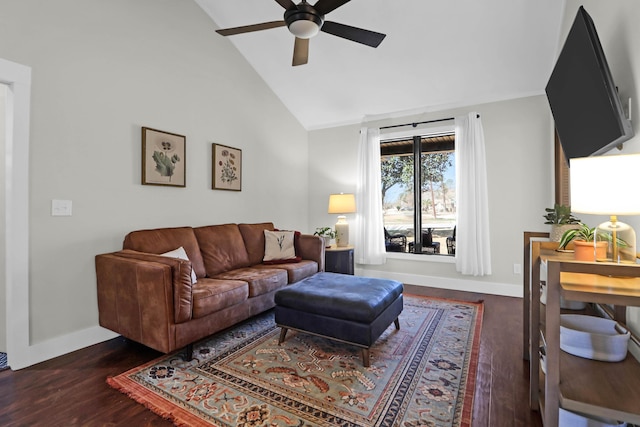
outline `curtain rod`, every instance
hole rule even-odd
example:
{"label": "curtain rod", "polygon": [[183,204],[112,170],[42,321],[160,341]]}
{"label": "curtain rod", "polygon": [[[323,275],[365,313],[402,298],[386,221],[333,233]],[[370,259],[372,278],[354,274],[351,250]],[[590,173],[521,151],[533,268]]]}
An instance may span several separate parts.
{"label": "curtain rod", "polygon": [[[408,123],[396,125],[393,125],[381,127],[378,129],[387,129],[400,127],[407,126],[413,126],[414,128],[421,124],[425,124],[454,120],[455,118],[456,117],[452,117],[448,118],[444,118],[425,121]],[[481,115],[477,114],[477,118],[481,117],[479,116]]]}

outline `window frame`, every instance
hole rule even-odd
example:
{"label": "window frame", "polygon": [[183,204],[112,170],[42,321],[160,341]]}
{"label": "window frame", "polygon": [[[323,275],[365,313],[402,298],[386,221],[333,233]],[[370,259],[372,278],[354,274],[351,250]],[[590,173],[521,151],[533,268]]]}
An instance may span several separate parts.
{"label": "window frame", "polygon": [[[455,122],[448,125],[444,125],[440,123],[436,125],[426,126],[415,126],[409,129],[399,131],[395,130],[386,132],[381,130],[380,135],[380,142],[382,146],[383,141],[406,139],[414,139],[413,150],[414,164],[417,155],[418,159],[422,153],[420,144],[415,144],[415,138],[427,138],[442,135],[455,135]],[[446,253],[437,254],[441,256],[424,256],[429,254],[422,253],[402,252],[386,252],[386,257],[390,259],[409,259],[419,261],[423,261],[447,263],[455,263],[455,255]],[[421,214],[419,219],[416,219],[417,215],[414,212],[414,229],[416,224],[421,225]],[[418,178],[422,175],[420,170],[417,174],[413,176]],[[421,187],[414,182],[414,189]],[[421,236],[416,234],[416,239],[420,240]],[[416,201],[414,198],[414,206],[417,206]]]}

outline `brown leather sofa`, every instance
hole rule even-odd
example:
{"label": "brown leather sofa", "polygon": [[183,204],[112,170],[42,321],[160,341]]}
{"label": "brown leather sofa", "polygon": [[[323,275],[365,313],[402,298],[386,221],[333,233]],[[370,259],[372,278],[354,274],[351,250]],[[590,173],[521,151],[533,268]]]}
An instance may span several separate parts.
{"label": "brown leather sofa", "polygon": [[[124,239],[123,250],[95,256],[96,265],[99,317],[99,324],[125,337],[165,353],[187,347],[187,359],[191,359],[192,343],[273,307],[275,291],[324,270],[324,240],[320,237],[296,233],[295,246],[296,256],[302,258],[299,262],[265,265],[263,261],[265,250],[264,230],[275,230],[272,223],[253,224],[227,224],[196,227],[162,228],[130,232]],[[189,260],[159,255],[183,247]],[[192,284],[192,268],[198,280]]]}

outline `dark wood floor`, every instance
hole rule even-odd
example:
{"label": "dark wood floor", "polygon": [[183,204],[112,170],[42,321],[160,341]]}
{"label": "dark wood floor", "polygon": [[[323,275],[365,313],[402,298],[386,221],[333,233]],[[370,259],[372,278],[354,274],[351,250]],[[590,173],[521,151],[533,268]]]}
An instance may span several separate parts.
{"label": "dark wood floor", "polygon": [[[8,370],[0,372],[0,426],[169,426],[173,425],[105,384],[105,379],[158,357],[160,353],[122,338],[117,338],[16,372]],[[485,306],[473,416],[473,427],[542,427],[539,414],[528,409],[528,363],[522,360],[522,303],[521,299],[412,286],[406,286],[404,292],[473,301],[484,300]]]}

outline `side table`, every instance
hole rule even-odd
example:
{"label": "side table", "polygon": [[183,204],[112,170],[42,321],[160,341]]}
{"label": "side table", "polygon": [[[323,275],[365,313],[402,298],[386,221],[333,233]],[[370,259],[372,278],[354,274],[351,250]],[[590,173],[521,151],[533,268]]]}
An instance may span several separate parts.
{"label": "side table", "polygon": [[354,247],[352,246],[338,247],[334,245],[330,247],[325,248],[325,271],[344,274],[354,275]]}

